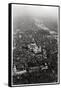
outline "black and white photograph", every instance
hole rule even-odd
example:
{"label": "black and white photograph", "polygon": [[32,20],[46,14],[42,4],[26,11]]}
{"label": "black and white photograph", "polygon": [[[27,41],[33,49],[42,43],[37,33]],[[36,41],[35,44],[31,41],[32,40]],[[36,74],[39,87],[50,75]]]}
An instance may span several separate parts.
{"label": "black and white photograph", "polygon": [[[11,27],[10,25],[11,33],[11,55],[9,69],[11,73],[11,78],[10,83],[11,81],[11,86],[17,86],[34,85],[39,85],[58,84],[60,80],[59,75],[60,71],[59,73],[60,67],[59,69],[60,63],[59,65],[60,58],[59,53],[60,45],[59,47],[60,42],[60,38],[59,21],[59,6],[53,5],[48,5],[26,4],[11,4]],[[10,66],[11,64],[11,68]]]}

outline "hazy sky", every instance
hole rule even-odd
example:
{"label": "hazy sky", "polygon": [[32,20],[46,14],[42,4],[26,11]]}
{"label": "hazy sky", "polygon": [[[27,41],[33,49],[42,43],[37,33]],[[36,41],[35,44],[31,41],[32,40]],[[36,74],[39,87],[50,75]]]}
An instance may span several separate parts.
{"label": "hazy sky", "polygon": [[58,10],[59,12],[58,7],[44,6],[39,6],[25,5],[13,4],[13,17],[14,19],[18,17],[18,16],[22,17],[20,16],[30,16],[37,17],[35,16],[44,17],[48,17],[52,19],[57,19],[58,17]]}

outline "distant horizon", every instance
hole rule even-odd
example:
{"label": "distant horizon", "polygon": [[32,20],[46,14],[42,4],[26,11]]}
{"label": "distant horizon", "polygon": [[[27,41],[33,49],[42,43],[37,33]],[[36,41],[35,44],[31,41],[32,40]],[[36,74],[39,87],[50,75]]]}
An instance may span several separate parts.
{"label": "distant horizon", "polygon": [[[27,16],[34,16],[38,17],[36,16],[43,17],[49,17],[55,19],[57,19],[58,13],[58,7],[54,7],[46,6],[38,6],[34,5],[36,6],[30,5],[15,5],[14,3],[13,8],[13,12],[14,16],[13,17],[15,18],[19,16],[24,16],[22,15]],[[41,12],[42,12],[42,13],[41,14]]]}
{"label": "distant horizon", "polygon": [[23,29],[21,30],[25,29],[26,31],[26,27],[27,28],[31,29],[33,27],[31,27],[33,22],[34,24],[36,19],[40,21],[42,25],[43,23],[44,27],[45,25],[47,29],[48,28],[52,30],[54,29],[56,32],[58,29],[58,14],[59,12],[58,7],[54,7],[46,6],[42,5],[44,6],[38,6],[34,5],[36,6],[28,5],[21,5],[13,4],[12,7],[13,12],[12,10],[13,18],[13,29],[15,33],[16,29]]}

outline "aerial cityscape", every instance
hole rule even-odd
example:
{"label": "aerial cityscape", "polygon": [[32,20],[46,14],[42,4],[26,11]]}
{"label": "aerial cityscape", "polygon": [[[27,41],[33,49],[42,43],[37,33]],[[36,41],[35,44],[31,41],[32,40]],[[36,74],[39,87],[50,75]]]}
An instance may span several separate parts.
{"label": "aerial cityscape", "polygon": [[55,83],[53,82],[57,83],[58,81],[58,63],[59,51],[58,53],[59,49],[59,37],[58,20],[58,7],[44,6],[40,6],[24,5],[13,5],[13,23],[12,21],[13,25],[13,48],[12,52],[13,58],[12,69],[13,85],[29,84],[46,83]]}

